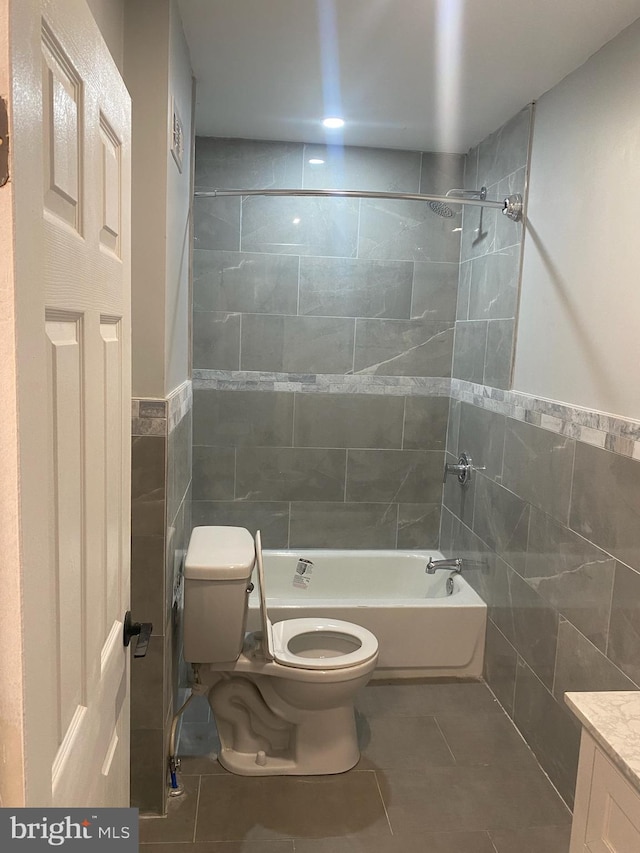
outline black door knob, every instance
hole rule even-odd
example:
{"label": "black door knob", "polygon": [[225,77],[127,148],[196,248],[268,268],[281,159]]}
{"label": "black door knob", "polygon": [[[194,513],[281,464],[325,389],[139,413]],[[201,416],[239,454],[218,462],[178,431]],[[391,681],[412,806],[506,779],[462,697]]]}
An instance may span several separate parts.
{"label": "black door knob", "polygon": [[152,623],[145,623],[133,622],[131,618],[131,612],[127,611],[124,618],[123,637],[123,644],[125,647],[129,646],[130,642],[133,637],[137,637],[136,643],[133,652],[133,656],[137,658],[146,656],[146,654],[153,627]]}

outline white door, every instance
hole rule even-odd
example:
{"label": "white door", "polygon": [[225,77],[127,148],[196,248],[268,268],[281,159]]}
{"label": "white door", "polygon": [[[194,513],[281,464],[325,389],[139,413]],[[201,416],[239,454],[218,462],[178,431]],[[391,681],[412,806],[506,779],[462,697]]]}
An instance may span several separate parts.
{"label": "white door", "polygon": [[130,366],[130,98],[84,0],[9,0],[10,151],[15,262],[17,401],[20,550],[22,592],[25,806],[125,806],[129,804],[129,653],[122,644],[123,617],[129,603]]}

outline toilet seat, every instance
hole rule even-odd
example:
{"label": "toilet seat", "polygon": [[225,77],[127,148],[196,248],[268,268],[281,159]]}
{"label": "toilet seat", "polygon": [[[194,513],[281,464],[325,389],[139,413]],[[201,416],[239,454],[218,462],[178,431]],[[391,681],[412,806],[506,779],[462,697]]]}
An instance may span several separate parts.
{"label": "toilet seat", "polygon": [[[272,648],[276,662],[286,666],[314,670],[341,669],[365,663],[376,655],[378,650],[377,638],[365,628],[343,620],[303,618],[280,621],[272,625]],[[304,647],[306,637],[309,637],[309,649],[303,654],[297,653],[296,640]],[[313,647],[326,647],[327,654],[316,656],[311,654]]]}
{"label": "toilet seat", "polygon": [[[269,618],[266,602],[264,570],[260,531],[256,532],[255,542],[259,601],[263,638],[263,653],[267,659],[289,667],[310,670],[330,670],[343,669],[364,663],[374,657],[378,651],[378,642],[374,634],[359,625],[341,620],[305,618],[285,620],[273,624]],[[313,648],[321,649],[324,643],[326,654],[312,655]],[[299,646],[310,646],[300,655],[301,648],[296,648],[296,640]]]}

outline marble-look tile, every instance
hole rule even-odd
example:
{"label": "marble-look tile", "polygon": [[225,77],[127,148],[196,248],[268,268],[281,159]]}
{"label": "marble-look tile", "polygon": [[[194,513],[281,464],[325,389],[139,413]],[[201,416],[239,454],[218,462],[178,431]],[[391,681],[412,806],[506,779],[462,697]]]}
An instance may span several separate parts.
{"label": "marble-look tile", "polygon": [[360,226],[358,244],[358,256],[364,258],[394,260],[431,261],[457,262],[459,250],[459,234],[453,230],[459,224],[456,219],[444,219],[436,215],[425,202],[380,199],[372,200],[364,199],[361,204]]}
{"label": "marble-look tile", "polygon": [[509,565],[521,574],[524,574],[524,564],[527,547],[530,505],[489,478],[479,473],[475,487],[473,526],[474,532],[505,560]]}
{"label": "marble-look tile", "polygon": [[628,565],[640,568],[640,540],[637,534],[640,521],[640,462],[579,442],[577,445],[571,502],[570,524],[572,528]]}
{"label": "marble-look tile", "polygon": [[462,262],[483,256],[495,250],[495,226],[496,218],[499,214],[496,210],[474,206],[469,206],[465,208],[463,223],[463,229],[460,236],[460,258]]}
{"label": "marble-look tile", "polygon": [[495,626],[492,621],[488,619],[485,646],[484,676],[487,683],[508,714],[513,715],[513,704],[518,656],[516,651],[503,635]]}
{"label": "marble-look tile", "polygon": [[168,501],[167,512],[167,518],[169,522],[173,521],[179,506],[183,501],[191,481],[193,468],[192,423],[192,409],[189,409],[185,415],[169,434],[168,439],[167,464],[167,474],[169,481],[171,497]]}
{"label": "marble-look tile", "polygon": [[260,141],[256,140],[220,138],[196,136],[195,179],[196,187],[204,189],[227,188],[227,189],[294,188],[301,188],[303,147],[302,143]]}
{"label": "marble-look tile", "polygon": [[282,392],[196,390],[194,394],[193,441],[195,445],[218,446],[239,446],[247,444],[259,446],[291,446],[293,426],[293,395]]}
{"label": "marble-look tile", "polygon": [[442,487],[440,474],[443,466],[443,454],[434,451],[366,450],[350,449],[347,458],[347,472],[346,501],[369,501],[415,503],[437,503],[441,498]]}
{"label": "marble-look tile", "polygon": [[[329,145],[307,144],[304,150],[304,187],[315,189],[340,189],[369,191],[417,193],[419,191],[421,158],[420,152],[415,151]],[[325,161],[321,164],[310,164],[309,159],[319,159]]]}
{"label": "marble-look tile", "polygon": [[131,540],[131,608],[138,620],[153,623],[156,627],[162,625],[164,618],[164,597],[163,574],[165,538],[163,534],[152,536],[144,536],[132,535]]}
{"label": "marble-look tile", "polygon": [[225,197],[221,198],[195,198],[193,210],[194,224],[194,249],[237,251],[240,249],[240,215],[241,205],[239,197]]}
{"label": "marble-look tile", "polygon": [[450,557],[454,556],[452,552],[453,534],[454,516],[443,503],[441,511],[439,549],[445,557]]}
{"label": "marble-look tile", "polygon": [[438,322],[452,322],[456,317],[456,308],[458,287],[459,265],[455,263],[414,262],[413,291],[410,317],[415,318],[420,318]]}
{"label": "marble-look tile", "polygon": [[294,256],[205,250],[195,249],[193,259],[193,293],[194,311],[218,311],[281,314],[295,314],[297,309],[299,259]]}
{"label": "marble-look tile", "polygon": [[241,366],[243,370],[259,370],[264,369],[276,372],[323,373],[346,373],[352,370],[355,327],[355,321],[347,318],[336,318],[245,314],[242,321],[241,346]]}
{"label": "marble-look tile", "polygon": [[449,400],[449,412],[447,424],[446,445],[446,450],[457,459],[459,455],[458,445],[461,411],[461,402],[450,397]]}
{"label": "marble-look tile", "polygon": [[[136,666],[131,675],[131,729],[136,731],[143,730],[161,730],[164,722],[163,705],[164,679],[164,638],[162,634],[163,624],[156,622],[145,656],[136,660]],[[135,618],[146,621],[145,610],[140,613],[136,611]]]}
{"label": "marble-look tile", "polygon": [[165,500],[166,496],[165,465],[166,438],[157,436],[134,436],[131,442],[131,509],[132,535],[141,536],[163,535],[165,524]]}
{"label": "marble-look tile", "polygon": [[[571,477],[576,442],[572,439],[557,435],[543,429],[508,418],[506,424],[503,473],[503,484],[522,498],[546,512],[561,522],[566,523],[569,515],[569,501],[571,494]],[[594,482],[592,470],[590,474],[590,483]]]}
{"label": "marble-look tile", "polygon": [[562,703],[565,692],[586,691],[624,691],[633,690],[636,685],[628,678],[601,652],[592,644],[569,622],[562,620],[559,625],[556,667],[553,691],[557,701]]}
{"label": "marble-look tile", "polygon": [[512,364],[515,327],[515,320],[487,320],[487,335],[484,371],[484,384],[498,389],[508,389],[511,383]]}
{"label": "marble-look tile", "polygon": [[473,320],[513,318],[516,314],[518,290],[518,281],[520,262],[520,246],[518,245],[466,262],[464,266],[470,266],[468,319]]}
{"label": "marble-look tile", "polygon": [[516,114],[507,122],[480,143],[479,147],[478,176],[483,185],[489,186],[514,172],[526,164],[528,155],[530,126],[531,122],[532,106],[527,106]]}
{"label": "marble-look tile", "polygon": [[[130,806],[139,809],[141,814],[162,814],[166,787],[166,754],[164,750],[164,739],[162,729],[132,729],[131,736]],[[145,820],[140,822],[140,839],[145,840],[145,824],[158,822]]]}
{"label": "marble-look tile", "polygon": [[528,583],[544,598],[602,651],[606,649],[615,563],[613,558],[536,508],[532,507],[529,529],[529,536],[524,573]]}
{"label": "marble-look tile", "polygon": [[263,501],[344,501],[345,483],[346,451],[338,449],[241,447],[236,450],[236,500]]}
{"label": "marble-look tile", "polygon": [[398,526],[396,547],[400,549],[419,549],[438,548],[439,542],[439,531],[441,508],[440,503],[400,503],[398,511]]}
{"label": "marble-look tile", "polygon": [[193,311],[193,367],[198,368],[207,368],[229,370],[238,370],[240,366],[240,330],[241,314],[213,311]]}
{"label": "marble-look tile", "polygon": [[487,321],[458,321],[455,325],[455,336],[453,356],[452,373],[454,377],[472,382],[483,383],[487,330]]}
{"label": "marble-look tile", "polygon": [[465,452],[470,456],[475,467],[483,470],[484,475],[500,482],[502,474],[502,463],[506,421],[505,416],[462,402],[460,406],[460,421],[458,447],[459,452]]}
{"label": "marble-look tile", "polygon": [[459,154],[452,154],[436,152],[423,152],[422,159],[420,181],[420,192],[426,194],[446,195],[449,190],[462,188],[465,157]]}
{"label": "marble-look tile", "polygon": [[165,418],[148,417],[142,418],[137,417],[132,419],[131,432],[132,436],[158,436],[163,437],[166,435],[167,423]]}
{"label": "marble-look tile", "polygon": [[[395,318],[409,318],[411,311],[413,264],[408,261],[371,261],[352,258],[304,258],[300,258],[300,280],[299,313],[305,315],[344,317]],[[440,320],[436,316],[430,319]]]}
{"label": "marble-look tile", "polygon": [[624,565],[616,563],[615,576],[607,652],[608,657],[618,665],[636,684],[640,687],[640,574]]}
{"label": "marble-look tile", "polygon": [[356,321],[356,335],[354,369],[355,373],[402,376],[450,376],[453,341],[453,325],[429,322],[422,320],[393,320],[361,319]]}
{"label": "marble-look tile", "polygon": [[508,566],[506,572],[500,577],[495,602],[491,603],[489,613],[490,617],[509,641],[547,687],[551,689],[553,684],[558,632],[558,614],[514,571]]}
{"label": "marble-look tile", "polygon": [[235,448],[197,446],[193,447],[193,500],[234,500],[235,472]]}
{"label": "marble-look tile", "polygon": [[314,255],[338,257],[356,257],[358,225],[359,200],[346,198],[262,197],[251,197],[243,200],[242,217],[241,250],[246,251],[299,255]]}
{"label": "marble-look tile", "polygon": [[287,548],[288,543],[289,504],[284,502],[232,501],[192,501],[192,526],[224,525],[245,527],[254,535],[257,530],[261,530],[263,545],[268,548]]}
{"label": "marble-look tile", "polygon": [[549,777],[567,803],[573,804],[579,749],[580,733],[564,708],[557,703],[553,696],[531,670],[523,661],[519,661],[516,680],[514,711],[514,721]]}
{"label": "marble-look tile", "polygon": [[414,450],[445,450],[447,424],[449,409],[449,397],[406,397],[405,402],[403,448]]}
{"label": "marble-look tile", "polygon": [[470,260],[459,263],[459,272],[458,289],[456,311],[456,320],[461,321],[469,320],[469,306],[471,295],[470,289],[471,285],[472,266],[473,261]]}
{"label": "marble-look tile", "polygon": [[[404,398],[372,395],[344,394],[302,394],[296,396],[295,407],[294,444],[299,447],[366,448],[400,448],[402,444],[403,428]],[[437,425],[430,429],[428,424],[425,428],[426,436],[435,436]],[[407,426],[406,421],[404,429],[406,444]],[[425,398],[432,402],[441,398]]]}
{"label": "marble-look tile", "polygon": [[325,503],[302,502],[291,504],[290,547],[376,548],[394,548],[396,541],[397,505],[376,503]]}

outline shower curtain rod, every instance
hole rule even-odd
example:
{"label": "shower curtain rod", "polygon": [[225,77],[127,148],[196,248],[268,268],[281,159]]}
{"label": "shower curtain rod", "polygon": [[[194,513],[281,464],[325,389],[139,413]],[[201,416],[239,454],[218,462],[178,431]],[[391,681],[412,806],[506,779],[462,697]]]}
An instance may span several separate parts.
{"label": "shower curtain rod", "polygon": [[436,202],[448,205],[453,204],[468,205],[501,209],[506,216],[515,221],[520,220],[522,213],[522,197],[519,193],[510,195],[503,200],[475,199],[437,195],[386,192],[327,189],[267,189],[226,189],[198,190],[194,192],[195,197],[265,196],[324,197],[333,197],[386,199]]}

